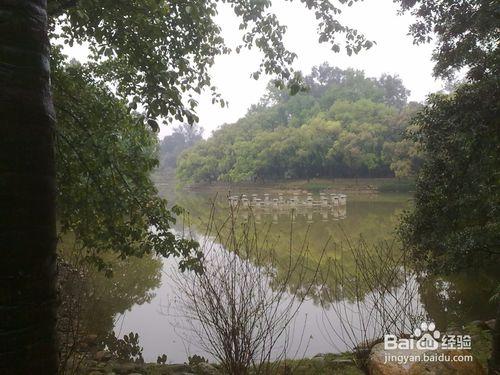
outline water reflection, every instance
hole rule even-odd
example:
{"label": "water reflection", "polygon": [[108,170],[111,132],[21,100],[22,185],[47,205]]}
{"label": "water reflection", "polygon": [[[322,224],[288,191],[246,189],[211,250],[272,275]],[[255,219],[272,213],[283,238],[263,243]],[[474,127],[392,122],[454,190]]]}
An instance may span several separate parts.
{"label": "water reflection", "polygon": [[[179,228],[189,227],[196,233],[206,233],[208,223],[227,231],[225,236],[230,236],[232,230],[242,233],[244,228],[249,225],[253,227],[261,242],[275,251],[278,285],[280,276],[286,275],[290,262],[294,262],[299,253],[310,272],[307,278],[297,274],[288,281],[290,293],[299,294],[308,289],[308,294],[301,297],[310,297],[317,303],[328,298],[328,303],[335,299],[346,298],[346,292],[341,293],[337,290],[342,287],[332,275],[332,270],[341,268],[347,273],[355,274],[357,265],[354,249],[362,245],[364,252],[374,252],[374,245],[384,242],[389,247],[388,251],[400,251],[392,241],[397,215],[408,205],[408,196],[396,195],[381,197],[364,195],[354,196],[339,201],[336,194],[328,204],[322,204],[322,196],[316,197],[309,195],[304,199],[295,194],[292,199],[280,195],[277,205],[273,203],[261,205],[255,194],[250,200],[245,200],[246,195],[230,196],[230,204],[222,193],[216,197],[200,194],[193,195],[185,194],[178,198],[178,203],[187,209],[188,214],[179,224]],[[303,280],[310,280],[318,268],[322,277],[316,288],[310,288]],[[228,221],[229,210],[236,219],[234,228],[223,224]],[[368,292],[369,288],[364,285],[359,285],[358,291]],[[376,266],[380,258],[373,257],[372,267]],[[273,202],[269,197],[263,201]]]}
{"label": "water reflection", "polygon": [[116,317],[135,306],[151,303],[156,295],[156,291],[160,287],[162,262],[155,257],[147,255],[141,258],[132,257],[126,260],[117,260],[113,262],[113,277],[108,279],[103,273],[91,268],[85,277],[88,283],[89,295],[86,302],[85,317],[87,331],[101,336],[111,331],[116,324]]}
{"label": "water reflection", "polygon": [[161,260],[151,255],[146,255],[141,258],[131,257],[125,260],[118,259],[111,254],[103,254],[103,258],[112,266],[114,276],[108,277],[94,265],[79,259],[78,254],[72,254],[68,249],[74,251],[71,239],[66,238],[59,247],[62,264],[60,266],[61,289],[60,294],[62,302],[59,310],[60,318],[64,330],[70,329],[70,334],[81,335],[95,335],[101,340],[117,326],[117,318],[133,307],[151,303],[160,287],[162,264]]}
{"label": "water reflection", "polygon": [[[309,339],[305,355],[348,349],[342,342],[325,336],[325,314],[332,314],[322,309],[319,302],[326,301],[338,308],[343,301],[353,307],[357,298],[369,298],[373,293],[372,286],[353,288],[352,280],[347,276],[359,273],[360,269],[351,245],[363,238],[364,247],[356,247],[360,251],[368,252],[371,267],[378,271],[373,274],[384,284],[384,277],[390,277],[389,266],[383,257],[377,257],[373,249],[377,243],[392,243],[399,214],[409,205],[409,195],[382,194],[378,195],[349,195],[345,206],[329,207],[325,210],[320,207],[249,210],[237,210],[238,225],[249,224],[275,249],[277,264],[283,267],[289,262],[288,255],[290,245],[298,251],[307,242],[307,256],[304,260],[308,268],[314,269],[323,253],[327,255],[321,264],[321,283],[309,291],[308,298],[300,309],[298,319],[306,320],[305,334]],[[153,258],[139,260],[131,259],[129,264],[124,263],[115,269],[115,278],[107,279],[97,273],[91,277],[95,295],[88,301],[88,328],[100,332],[109,331],[114,326],[115,332],[123,334],[132,331],[139,333],[145,361],[154,361],[157,355],[167,353],[169,362],[184,362],[189,354],[203,354],[179,336],[175,326],[165,313],[165,308],[175,296],[168,273],[173,272],[171,260],[161,261]],[[476,319],[489,319],[494,315],[493,307],[486,303],[498,278],[483,272],[477,275],[458,275],[451,277],[424,277],[418,280],[418,302],[440,329],[453,324],[460,325]],[[176,230],[185,232],[190,230],[198,236],[205,233],[207,224],[211,219],[220,222],[227,219],[228,195],[198,192],[170,196],[171,202],[184,206],[190,214],[178,221]],[[289,279],[289,291],[299,293],[305,289],[298,275]],[[332,276],[332,270],[341,268],[347,270],[342,280]],[[402,279],[395,278],[392,285],[395,291],[402,285]],[[332,325],[339,327],[338,321],[332,318]],[[395,243],[394,252],[401,251]],[[294,233],[291,242],[289,233]]]}
{"label": "water reflection", "polygon": [[498,269],[494,268],[475,272],[464,272],[454,275],[426,277],[420,280],[420,296],[425,309],[437,326],[442,327],[458,327],[475,320],[488,320],[494,318],[495,314],[495,303],[488,303],[500,280]]}
{"label": "water reflection", "polygon": [[318,221],[326,222],[331,221],[336,221],[345,219],[347,215],[347,209],[345,205],[344,206],[332,207],[299,207],[295,208],[287,207],[276,207],[254,208],[248,209],[242,208],[237,211],[240,217],[244,222],[248,222],[251,217],[257,224],[266,223],[278,224],[281,221],[287,223],[291,222],[293,223],[302,217],[307,224],[311,224]]}

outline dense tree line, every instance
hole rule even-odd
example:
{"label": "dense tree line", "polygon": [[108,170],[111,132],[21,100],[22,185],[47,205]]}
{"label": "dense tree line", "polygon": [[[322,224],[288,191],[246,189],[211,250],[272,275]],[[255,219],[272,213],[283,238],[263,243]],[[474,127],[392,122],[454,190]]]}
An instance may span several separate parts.
{"label": "dense tree line", "polygon": [[416,103],[407,103],[408,91],[397,76],[384,75],[378,79],[365,77],[363,71],[343,70],[324,64],[314,68],[311,74],[304,79],[309,88],[293,96],[288,92],[277,89],[271,84],[259,104],[252,106],[245,117],[233,124],[226,124],[216,131],[211,138],[198,144],[183,154],[178,161],[178,175],[182,180],[191,182],[234,181],[252,181],[269,179],[327,177],[379,177],[408,176],[414,174],[419,165],[418,148],[405,134],[411,131],[408,119],[419,107]]}

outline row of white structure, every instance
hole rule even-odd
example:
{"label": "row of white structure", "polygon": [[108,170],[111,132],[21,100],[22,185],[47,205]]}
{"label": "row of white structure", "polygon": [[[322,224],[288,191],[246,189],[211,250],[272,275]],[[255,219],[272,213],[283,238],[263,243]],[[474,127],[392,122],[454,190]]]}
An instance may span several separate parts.
{"label": "row of white structure", "polygon": [[238,211],[238,215],[245,221],[248,221],[252,217],[256,223],[266,222],[272,217],[272,224],[276,224],[281,220],[290,221],[295,222],[300,216],[308,223],[312,223],[315,221],[321,221],[326,222],[331,220],[334,221],[346,219],[347,214],[346,205],[343,206],[333,207],[313,207],[315,208],[304,207],[297,210],[291,207],[287,210],[283,208],[278,210],[270,207],[268,209],[251,211],[249,210],[242,210]]}
{"label": "row of white structure", "polygon": [[258,197],[258,194],[251,194],[250,197],[245,194],[237,196],[230,196],[229,199],[231,206],[236,207],[236,206],[258,208],[275,207],[279,208],[296,207],[334,207],[346,205],[347,197],[345,194],[333,194],[319,193],[319,200],[314,200],[312,193],[309,193],[304,197],[297,193],[293,193],[293,196],[287,197],[282,193],[278,193],[278,197],[272,198],[266,192],[263,199]]}

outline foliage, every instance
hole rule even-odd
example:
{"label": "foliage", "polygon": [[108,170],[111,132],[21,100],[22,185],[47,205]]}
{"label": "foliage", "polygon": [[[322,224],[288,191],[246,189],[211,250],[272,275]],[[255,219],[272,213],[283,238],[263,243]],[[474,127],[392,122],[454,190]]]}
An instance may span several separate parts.
{"label": "foliage", "polygon": [[195,354],[192,356],[188,356],[188,364],[191,366],[196,366],[201,363],[208,363],[208,360],[201,356]]}
{"label": "foliage", "polygon": [[197,244],[193,241],[177,238],[170,229],[175,220],[173,215],[182,212],[175,206],[170,212],[166,207],[166,201],[158,197],[149,175],[157,164],[156,153],[157,143],[155,134],[138,123],[137,115],[129,113],[124,102],[116,98],[106,86],[95,82],[90,71],[80,64],[66,64],[59,58],[53,61],[53,92],[58,120],[56,139],[56,162],[57,166],[59,230],[61,236],[70,232],[74,234],[78,249],[84,253],[85,258],[111,274],[113,268],[104,261],[102,254],[107,251],[114,251],[122,258],[153,253],[165,256],[173,255],[183,257],[181,267],[199,267],[200,254],[196,249]]}
{"label": "foliage", "polygon": [[471,352],[476,359],[482,364],[484,368],[488,368],[488,359],[490,358],[492,346],[492,332],[485,329],[479,325],[469,323],[464,327],[463,331],[467,334],[474,338],[474,344],[472,345]]}
{"label": "foliage", "polygon": [[[72,45],[76,43],[86,43],[90,50],[90,66],[97,78],[115,86],[117,95],[128,100],[130,108],[144,107],[144,119],[156,129],[156,118],[162,116],[166,121],[185,120],[191,124],[198,119],[194,111],[198,103],[192,95],[206,89],[211,90],[213,101],[225,107],[225,102],[212,84],[209,70],[217,56],[231,52],[221,36],[221,29],[216,22],[216,16],[222,4],[231,7],[239,21],[242,40],[236,50],[256,48],[262,52],[263,58],[253,75],[256,80],[263,72],[275,77],[275,85],[282,88],[287,86],[292,94],[302,90],[301,77],[290,67],[297,56],[285,46],[283,39],[286,29],[271,10],[271,0],[257,1],[235,0],[226,1],[210,0],[161,1],[153,0],[136,0],[126,2],[117,7],[114,0],[82,0],[78,1],[54,0],[48,6],[51,29],[51,38]],[[339,35],[345,36],[345,48],[348,54],[357,53],[362,49],[370,48],[373,43],[365,39],[362,34],[338,22],[338,16],[344,6],[353,4],[340,0],[335,5],[327,0],[299,0],[301,4],[314,13],[318,22],[319,41],[330,45],[335,52],[340,51]]]}
{"label": "foliage", "polygon": [[500,150],[499,115],[497,97],[491,93],[498,93],[498,81],[492,80],[462,86],[452,95],[434,95],[429,98],[427,106],[417,115],[414,121],[420,129],[416,134],[424,152],[424,161],[418,177],[414,210],[406,215],[401,229],[403,241],[412,248],[416,258],[428,261],[434,269],[446,271],[483,265],[499,259],[498,245],[500,241]]}
{"label": "foliage", "polygon": [[408,118],[416,109],[417,105],[402,106],[406,103],[407,91],[399,78],[385,75],[378,80],[365,77],[362,71],[342,70],[324,64],[314,69],[305,80],[310,86],[309,92],[291,96],[270,86],[267,93],[258,105],[253,106],[245,117],[234,124],[221,126],[208,141],[203,141],[181,155],[178,161],[178,176],[186,182],[239,181],[254,181],[267,179],[308,178],[316,177],[401,176],[413,175],[418,167],[418,147],[404,135],[408,127]]}
{"label": "foliage", "polygon": [[479,80],[489,77],[498,77],[499,59],[499,47],[500,31],[498,27],[498,3],[490,0],[460,1],[426,0],[396,0],[401,6],[402,10],[411,12],[417,20],[410,28],[410,32],[414,37],[415,43],[425,43],[435,38],[436,46],[433,57],[436,62],[434,69],[435,75],[450,78],[453,74],[461,69],[467,69],[467,77],[472,80]]}
{"label": "foliage", "polygon": [[414,133],[422,149],[424,162],[419,174],[416,187],[415,209],[404,217],[400,232],[405,244],[412,249],[415,258],[428,262],[434,270],[447,271],[484,265],[499,258],[498,245],[500,241],[500,198],[499,187],[500,165],[498,96],[499,90],[498,72],[499,50],[498,6],[494,1],[484,0],[458,2],[437,0],[398,0],[404,11],[409,11],[416,16],[416,23],[409,28],[417,43],[427,42],[436,37],[436,48],[433,56],[436,63],[434,70],[436,76],[451,78],[458,71],[466,72],[465,83],[449,95],[434,95],[429,98],[426,105],[413,122],[418,127]]}
{"label": "foliage", "polygon": [[167,360],[167,355],[163,354],[161,355],[163,356],[158,356],[157,359],[157,364],[166,364]]}
{"label": "foliage", "polygon": [[392,181],[381,184],[378,188],[379,193],[380,192],[391,192],[406,193],[411,192],[415,190],[415,181],[412,179],[398,179]]}
{"label": "foliage", "polygon": [[123,335],[123,339],[118,339],[112,331],[105,340],[105,343],[112,356],[124,361],[129,361],[139,363],[145,363],[142,354],[143,349],[139,343],[139,334],[131,332],[127,335]]}

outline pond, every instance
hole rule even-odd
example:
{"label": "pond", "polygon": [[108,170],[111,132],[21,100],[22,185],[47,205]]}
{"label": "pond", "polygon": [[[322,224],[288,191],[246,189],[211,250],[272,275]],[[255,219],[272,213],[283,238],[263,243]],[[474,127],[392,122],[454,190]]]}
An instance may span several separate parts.
{"label": "pond", "polygon": [[[351,278],[344,276],[359,273],[359,262],[355,252],[369,252],[371,257],[363,258],[367,268],[363,272],[370,273],[377,268],[392,268],[391,263],[380,253],[373,249],[380,244],[398,254],[402,251],[394,240],[398,217],[412,202],[409,194],[365,194],[348,194],[345,207],[311,207],[292,210],[271,208],[254,209],[250,215],[246,209],[239,209],[236,216],[239,223],[251,222],[257,232],[268,238],[279,258],[286,258],[289,251],[300,251],[307,242],[307,260],[309,269],[318,271],[322,276],[321,288],[316,286],[307,292],[305,301],[301,304],[290,334],[290,356],[312,356],[318,353],[344,351],[353,346],[353,340],[360,340],[356,333],[348,333],[338,319],[339,312],[349,315],[352,320],[347,320],[352,326],[375,323],[365,319],[372,308],[378,286],[353,287]],[[112,316],[115,334],[120,337],[132,331],[139,334],[145,361],[155,361],[157,356],[166,353],[170,363],[183,363],[189,354],[207,355],[200,348],[196,338],[186,330],[182,318],[178,316],[175,309],[178,293],[172,279],[175,269],[175,261],[152,258],[127,267],[122,274],[123,280],[101,280],[115,286],[111,289],[105,285],[99,286],[110,294],[108,301],[114,304],[102,315]],[[408,278],[415,291],[411,305],[442,329],[452,325],[459,325],[478,319],[490,319],[494,313],[492,306],[485,304],[495,286],[494,273],[455,275],[451,277],[438,277]],[[189,215],[178,221],[176,231],[186,231],[187,227],[196,238],[201,238],[213,212],[213,220],[222,222],[228,215],[227,192],[199,192],[169,194],[169,202],[185,207]],[[302,289],[311,279],[306,277],[288,279],[290,293]],[[325,270],[329,261],[342,265],[348,272],[340,278]],[[405,292],[402,279],[391,284],[392,297]],[[260,190],[259,195],[266,193],[277,197],[277,192]],[[385,278],[385,273],[372,273],[377,278]],[[253,191],[238,191],[238,193],[251,195]],[[360,322],[356,314],[365,315]],[[100,298],[101,304],[106,304],[106,298]],[[284,272],[278,265],[277,273]],[[365,304],[359,309],[360,299]],[[291,234],[294,245],[290,247]]]}

